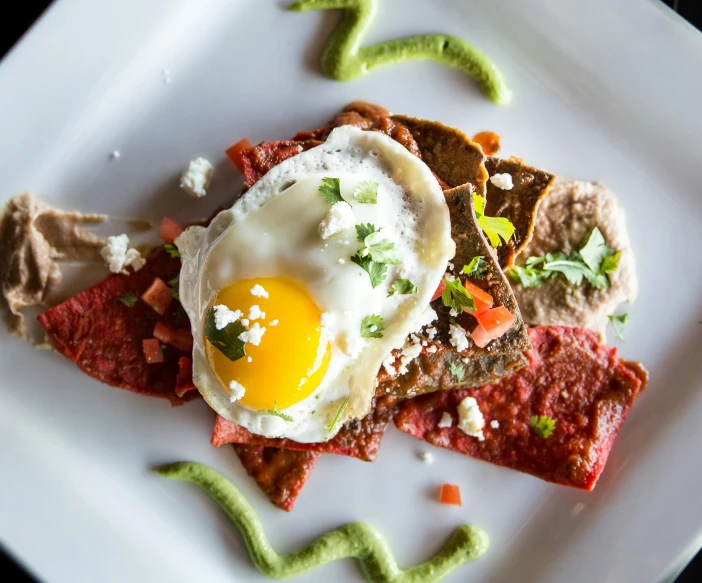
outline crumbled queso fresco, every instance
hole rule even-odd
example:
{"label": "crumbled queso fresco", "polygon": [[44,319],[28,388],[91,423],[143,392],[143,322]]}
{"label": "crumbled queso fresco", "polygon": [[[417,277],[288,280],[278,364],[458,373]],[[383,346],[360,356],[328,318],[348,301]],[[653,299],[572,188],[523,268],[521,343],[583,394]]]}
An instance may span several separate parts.
{"label": "crumbled queso fresco", "polygon": [[499,173],[494,175],[490,178],[490,182],[495,186],[503,190],[511,190],[513,187],[513,181],[512,176],[508,173]]}
{"label": "crumbled queso fresco", "polygon": [[320,222],[318,231],[322,239],[326,239],[337,233],[353,227],[356,221],[351,205],[344,201],[340,201],[333,204],[325,218]]}
{"label": "crumbled queso fresco", "polygon": [[269,296],[268,292],[259,284],[255,284],[250,291],[250,293],[256,297],[268,298]]}
{"label": "crumbled queso fresco", "polygon": [[245,388],[241,384],[234,380],[229,382],[230,396],[230,402],[235,402],[239,400],[244,396],[245,392]]}
{"label": "crumbled queso fresco", "polygon": [[450,324],[449,331],[449,335],[450,343],[460,352],[461,352],[467,349],[469,345],[467,337],[467,333],[465,329],[458,325]]}
{"label": "crumbled queso fresco", "polygon": [[181,177],[180,186],[191,196],[195,198],[200,198],[205,196],[210,185],[213,172],[213,166],[209,161],[201,157],[199,157],[190,161],[188,166]]}
{"label": "crumbled queso fresco", "polygon": [[257,321],[247,330],[238,335],[238,339],[244,342],[247,342],[255,346],[259,346],[261,342],[262,338],[266,331],[266,327],[261,327]]}
{"label": "crumbled queso fresco", "polygon": [[485,425],[485,420],[476,400],[474,397],[467,397],[462,400],[458,406],[458,428],[468,435],[476,438],[480,441],[484,441],[483,429]]}
{"label": "crumbled queso fresco", "polygon": [[256,304],[253,304],[249,310],[248,319],[252,321],[259,319],[265,319],[266,315],[265,312],[261,311],[260,307]]}
{"label": "crumbled queso fresco", "polygon": [[125,234],[120,235],[108,237],[105,246],[101,249],[100,254],[107,264],[109,271],[113,273],[128,273],[126,267],[132,267],[136,272],[144,266],[146,262],[137,249],[129,248],[129,237]]}
{"label": "crumbled queso fresco", "polygon": [[214,314],[215,326],[218,331],[224,328],[228,325],[235,322],[241,318],[242,314],[240,310],[233,311],[225,305],[222,304],[213,306]]}
{"label": "crumbled queso fresco", "polygon": [[447,412],[443,412],[440,420],[438,424],[439,429],[440,428],[448,428],[452,426],[453,424],[453,419],[450,413]]}

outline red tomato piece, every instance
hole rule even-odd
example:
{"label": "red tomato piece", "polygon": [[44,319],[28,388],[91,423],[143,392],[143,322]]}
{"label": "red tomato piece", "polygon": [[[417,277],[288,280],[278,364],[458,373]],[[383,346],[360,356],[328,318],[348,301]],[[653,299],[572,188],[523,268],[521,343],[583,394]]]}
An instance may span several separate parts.
{"label": "red tomato piece", "polygon": [[173,299],[170,288],[161,279],[156,277],[150,287],[142,294],[141,299],[155,310],[159,314],[163,316],[167,311],[170,306]]}
{"label": "red tomato piece", "polygon": [[170,324],[166,322],[159,321],[155,324],[153,332],[153,336],[165,344],[171,344],[176,331],[175,327]]}
{"label": "red tomato piece", "polygon": [[483,313],[492,308],[494,301],[493,297],[488,293],[483,290],[466,279],[463,283],[465,289],[472,297],[476,306],[476,311],[468,310],[463,310],[472,315]]}
{"label": "red tomato piece", "polygon": [[470,336],[478,347],[483,348],[493,339],[483,330],[483,328],[478,324],[472,332]]}
{"label": "red tomato piece", "polygon": [[159,340],[155,338],[147,339],[142,340],[142,343],[144,355],[148,364],[162,363],[165,359],[161,348],[161,344]]}
{"label": "red tomato piece", "polygon": [[447,484],[445,483],[441,485],[440,494],[440,503],[448,505],[454,505],[461,506],[461,501],[460,490],[457,485]]}
{"label": "red tomato piece", "polygon": [[178,362],[179,366],[179,369],[176,380],[175,392],[180,398],[187,392],[196,388],[192,379],[192,363],[189,357],[180,357]]}
{"label": "red tomato piece", "polygon": [[432,301],[433,301],[439,298],[445,290],[446,286],[443,280],[444,279],[442,279],[437,288],[431,300]]}
{"label": "red tomato piece", "polygon": [[174,347],[185,352],[191,353],[193,344],[193,339],[192,334],[189,330],[181,329],[176,329],[170,344]]}
{"label": "red tomato piece", "polygon": [[166,243],[173,244],[174,240],[183,232],[183,228],[174,221],[167,217],[163,217],[158,232],[159,237],[165,241]]}
{"label": "red tomato piece", "polygon": [[243,151],[251,148],[252,147],[248,139],[244,138],[233,145],[225,151],[226,154],[230,159],[237,167],[242,173],[244,171],[244,167],[242,159],[242,155]]}
{"label": "red tomato piece", "polygon": [[492,339],[500,338],[511,326],[515,319],[508,309],[503,306],[499,306],[482,313],[476,314],[475,317],[483,331]]}

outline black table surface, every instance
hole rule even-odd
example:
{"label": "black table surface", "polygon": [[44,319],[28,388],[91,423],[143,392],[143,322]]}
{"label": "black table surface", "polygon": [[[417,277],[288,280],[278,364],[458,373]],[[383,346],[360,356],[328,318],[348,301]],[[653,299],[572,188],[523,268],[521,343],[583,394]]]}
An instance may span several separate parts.
{"label": "black table surface", "polygon": [[[6,53],[50,4],[51,0],[25,0],[21,2],[12,3],[12,13],[6,10],[0,19],[0,58]],[[0,538],[0,579],[20,583],[29,583],[38,582],[37,578],[31,574],[30,569],[18,563],[3,547],[3,542]],[[702,31],[702,0],[661,0]],[[699,583],[702,579],[702,550],[688,565],[675,581],[675,583]]]}

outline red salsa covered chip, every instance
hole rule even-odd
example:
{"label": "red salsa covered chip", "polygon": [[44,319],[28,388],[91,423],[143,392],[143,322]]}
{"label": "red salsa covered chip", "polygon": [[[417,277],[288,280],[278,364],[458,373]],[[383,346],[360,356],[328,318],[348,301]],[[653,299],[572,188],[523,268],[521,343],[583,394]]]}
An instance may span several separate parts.
{"label": "red salsa covered chip", "polygon": [[[591,491],[603,469],[617,434],[642,386],[642,380],[617,358],[616,349],[600,345],[596,333],[582,329],[550,326],[530,329],[529,334],[534,349],[528,353],[529,365],[496,383],[469,389],[442,391],[421,396],[403,403],[393,421],[399,429],[432,444],[534,475],[545,480]],[[485,419],[484,440],[468,435],[457,426],[457,407],[468,396],[475,398]],[[444,413],[449,413],[454,421],[450,427],[438,427]]]}

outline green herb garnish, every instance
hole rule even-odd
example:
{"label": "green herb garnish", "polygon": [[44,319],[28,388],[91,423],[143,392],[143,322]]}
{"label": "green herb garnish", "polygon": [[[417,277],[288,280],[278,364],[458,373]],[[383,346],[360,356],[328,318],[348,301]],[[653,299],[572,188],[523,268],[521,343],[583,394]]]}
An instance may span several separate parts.
{"label": "green herb garnish", "polygon": [[322,184],[318,189],[318,191],[326,201],[332,204],[344,201],[340,192],[340,178],[332,178],[326,177],[322,179]]}
{"label": "green herb garnish", "polygon": [[135,305],[139,298],[135,292],[130,291],[125,294],[118,299],[127,307],[131,308]]}
{"label": "green herb garnish", "polygon": [[180,258],[180,253],[178,249],[178,248],[171,244],[165,244],[164,247],[165,250],[171,258]]}
{"label": "green herb garnish", "polygon": [[485,198],[475,193],[473,195],[474,208],[478,225],[486,235],[493,247],[498,247],[502,245],[502,238],[506,243],[511,239],[516,229],[509,219],[502,217],[489,217],[484,215],[485,203]]}
{"label": "green herb garnish", "polygon": [[270,410],[260,411],[259,414],[264,415],[270,415],[278,417],[289,423],[289,422],[293,422],[293,418],[290,416],[279,411],[277,407],[277,403],[278,402],[274,401],[274,409]]}
{"label": "green herb garnish", "polygon": [[169,281],[168,284],[171,294],[174,299],[179,300],[179,275]]}
{"label": "green herb garnish", "polygon": [[368,315],[363,318],[360,332],[362,337],[367,338],[381,338],[384,336],[380,333],[386,328],[384,322],[381,316],[377,315]]}
{"label": "green herb garnish", "polygon": [[458,278],[453,281],[444,278],[443,281],[446,287],[441,295],[442,302],[447,307],[452,308],[459,312],[465,309],[475,311],[476,306],[471,294],[467,291]]}
{"label": "green herb garnish", "polygon": [[628,313],[616,316],[614,315],[609,315],[608,318],[611,324],[614,331],[615,335],[619,340],[624,341],[623,330],[628,322]]}
{"label": "green herb garnish", "polygon": [[545,415],[539,416],[531,416],[529,420],[530,425],[533,430],[540,438],[545,439],[551,436],[551,435],[555,429],[555,420]]}
{"label": "green herb garnish", "polygon": [[221,330],[217,329],[215,323],[215,313],[214,308],[210,308],[206,317],[204,329],[204,334],[208,341],[231,361],[235,361],[246,355],[245,346],[245,342],[239,339],[239,335],[246,330],[239,320],[229,324]]}
{"label": "green herb garnish", "polygon": [[464,379],[465,375],[465,366],[462,364],[458,364],[451,362],[449,366],[450,372],[453,375],[457,382],[461,383]]}
{"label": "green herb garnish", "polygon": [[545,280],[554,277],[560,273],[566,278],[568,282],[577,286],[581,285],[584,279],[597,289],[605,289],[611,285],[608,275],[617,270],[619,264],[620,254],[606,244],[600,230],[595,226],[584,246],[580,250],[572,252],[568,257],[564,252],[549,253],[542,257],[531,257],[526,261],[525,266],[514,266],[506,271],[511,279],[519,283],[526,288],[536,288],[541,286]]}
{"label": "green herb garnish", "polygon": [[481,279],[485,276],[487,269],[487,264],[483,256],[475,256],[468,265],[464,265],[461,272],[471,278],[477,279]]}
{"label": "green herb garnish", "polygon": [[329,433],[331,433],[337,424],[343,412],[347,406],[349,402],[349,398],[348,397],[343,400],[338,409],[334,418],[330,424],[326,425]]}
{"label": "green herb garnish", "polygon": [[373,204],[377,204],[377,197],[378,183],[371,180],[367,180],[359,183],[353,193],[353,198],[360,203]]}
{"label": "green herb garnish", "polygon": [[417,293],[418,289],[416,285],[412,283],[409,279],[400,278],[394,281],[390,287],[387,295],[389,297],[396,294],[403,295],[408,295]]}
{"label": "green herb garnish", "polygon": [[357,253],[349,259],[358,265],[369,274],[373,289],[385,280],[387,271],[387,265],[382,263],[376,263],[372,261],[370,257],[362,257]]}

